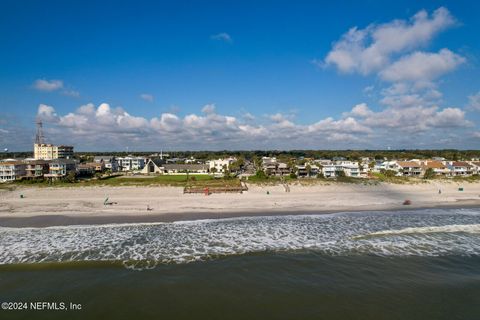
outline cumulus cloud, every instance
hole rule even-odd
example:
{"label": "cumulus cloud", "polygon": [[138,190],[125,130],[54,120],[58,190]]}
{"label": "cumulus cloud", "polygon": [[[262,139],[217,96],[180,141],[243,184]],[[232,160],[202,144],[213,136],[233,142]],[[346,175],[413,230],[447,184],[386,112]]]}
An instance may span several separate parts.
{"label": "cumulus cloud", "polygon": [[329,117],[313,124],[308,126],[308,132],[319,132],[328,133],[330,132],[338,134],[364,133],[371,133],[372,129],[362,124],[352,117],[348,117],[343,119],[335,120],[331,117]]}
{"label": "cumulus cloud", "polygon": [[153,102],[154,100],[154,96],[152,94],[144,93],[142,94],[140,94],[140,98],[148,102]]}
{"label": "cumulus cloud", "polygon": [[61,80],[52,80],[42,79],[38,79],[34,82],[33,86],[36,90],[48,92],[54,91],[63,88],[63,81]]}
{"label": "cumulus cloud", "polygon": [[42,120],[53,122],[55,122],[57,119],[57,114],[55,113],[55,109],[51,106],[44,104],[40,104],[38,108],[37,117]]}
{"label": "cumulus cloud", "polygon": [[470,110],[475,110],[479,111],[480,109],[480,91],[475,94],[469,96],[468,99],[468,103],[467,108]]}
{"label": "cumulus cloud", "polygon": [[420,11],[412,17],[409,21],[403,20],[394,20],[388,23],[376,25],[372,24],[363,29],[357,27],[353,27],[346,33],[334,44],[332,49],[327,55],[324,60],[325,65],[334,65],[340,72],[347,73],[357,72],[366,75],[380,70],[388,64],[393,56],[423,46],[431,40],[435,35],[451,26],[455,23],[455,19],[446,8],[442,7],[434,11],[430,16],[425,10]]}
{"label": "cumulus cloud", "polygon": [[436,79],[442,75],[453,70],[458,66],[466,61],[465,58],[447,49],[442,49],[437,53],[415,52],[401,58],[397,61],[390,65],[380,72],[380,77],[385,80],[393,82],[404,81],[428,81]]}
{"label": "cumulus cloud", "polygon": [[232,37],[227,33],[223,32],[221,33],[215,34],[210,36],[210,37],[212,40],[221,41],[228,43],[232,43],[233,41]]}
{"label": "cumulus cloud", "polygon": [[355,105],[350,112],[346,112],[342,114],[346,117],[352,116],[355,117],[365,117],[371,114],[372,112],[366,103],[361,103],[356,105]]}
{"label": "cumulus cloud", "polygon": [[[436,81],[444,75],[455,70],[467,61],[464,57],[446,48],[433,52],[422,51],[436,35],[456,24],[456,20],[446,8],[441,7],[430,14],[424,10],[418,12],[408,20],[395,20],[382,24],[371,24],[363,29],[356,27],[351,28],[335,43],[323,61],[323,66],[334,66],[340,73],[357,73],[365,76],[376,75],[381,82],[376,86],[378,92],[378,103],[383,109],[379,111],[373,111],[365,104],[359,104],[350,111],[342,113],[344,118],[352,117],[360,127],[370,128],[373,132],[370,136],[388,135],[383,137],[393,143],[401,141],[409,147],[420,144],[417,136],[410,140],[406,138],[419,133],[428,135],[446,128],[450,130],[460,130],[473,124],[465,118],[465,112],[459,108],[441,108],[443,94],[439,91]],[[472,95],[469,104],[471,109],[480,108],[480,92],[478,97]],[[367,97],[377,97],[371,93],[376,87],[368,86],[363,90]],[[395,139],[391,138],[392,131],[402,133]]]}
{"label": "cumulus cloud", "polygon": [[202,108],[202,112],[206,114],[211,114],[215,113],[215,105],[213,104],[208,104],[206,105]]}
{"label": "cumulus cloud", "polygon": [[260,121],[216,113],[213,103],[205,105],[199,114],[192,113],[181,116],[168,112],[149,119],[131,114],[122,108],[103,103],[97,106],[90,103],[81,106],[74,111],[60,116],[53,107],[45,104],[39,105],[37,116],[44,120],[50,137],[55,141],[60,140],[87,148],[106,149],[120,149],[127,145],[134,145],[144,149],[170,148],[175,149],[215,149],[296,148],[357,148],[374,147],[388,140],[390,145],[401,140],[412,145],[409,147],[419,146],[422,141],[432,141],[431,135],[436,132],[440,135],[447,128],[451,132],[471,127],[472,123],[465,118],[465,112],[458,108],[440,108],[436,106],[399,108],[389,107],[380,111],[374,111],[365,103],[358,104],[337,118],[328,117],[307,123],[299,123],[290,116],[278,113],[265,117]]}
{"label": "cumulus cloud", "polygon": [[276,114],[270,116],[267,123],[259,123],[255,121],[255,117],[241,118],[215,113],[215,104],[207,104],[201,110],[201,114],[192,113],[181,117],[172,113],[166,112],[150,119],[133,115],[121,108],[114,108],[105,102],[96,106],[90,103],[78,107],[75,111],[59,116],[53,107],[43,104],[39,105],[37,115],[44,120],[50,129],[49,133],[53,136],[70,137],[72,144],[92,145],[97,148],[103,145],[107,145],[111,147],[122,145],[163,146],[170,146],[178,148],[200,148],[207,149],[230,148],[254,148],[260,145],[284,147],[292,147],[294,143],[312,143],[320,141],[338,141],[341,136],[344,143],[349,136],[351,141],[358,140],[359,136],[371,133],[370,129],[362,125],[355,119],[351,117],[336,119],[330,117],[311,124],[297,124],[290,120],[288,115]]}
{"label": "cumulus cloud", "polygon": [[[352,115],[356,113],[361,125],[371,128],[377,131],[383,131],[379,129],[393,129],[403,133],[413,135],[418,132],[426,131],[439,128],[465,128],[473,124],[465,118],[465,112],[458,108],[447,108],[441,109],[436,106],[427,107],[415,106],[404,108],[388,108],[378,112],[374,112],[367,107],[364,103],[359,114],[358,111],[358,106],[354,107],[350,113]],[[412,140],[412,145],[416,142]]]}

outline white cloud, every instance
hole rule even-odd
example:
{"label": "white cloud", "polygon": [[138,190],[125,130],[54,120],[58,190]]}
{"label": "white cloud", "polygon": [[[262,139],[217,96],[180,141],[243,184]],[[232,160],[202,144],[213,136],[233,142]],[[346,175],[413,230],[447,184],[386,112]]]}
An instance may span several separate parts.
{"label": "white cloud", "polygon": [[[378,91],[380,104],[384,109],[377,112],[372,111],[365,103],[357,105],[349,112],[342,113],[344,118],[352,117],[357,120],[358,125],[372,129],[375,137],[379,132],[387,134],[389,142],[402,141],[407,144],[419,144],[419,139],[408,140],[407,138],[415,133],[435,132],[441,128],[458,129],[471,126],[471,122],[465,119],[465,112],[458,108],[439,109],[443,94],[438,89],[436,80],[466,62],[465,58],[445,48],[437,52],[418,51],[427,45],[433,37],[456,23],[455,19],[446,8],[441,7],[430,15],[424,10],[420,11],[409,20],[396,20],[383,24],[372,24],[363,29],[353,27],[336,42],[323,61],[324,66],[335,66],[341,73],[358,73],[364,75],[376,74],[383,83],[389,83],[387,87],[380,85]],[[375,96],[373,86],[367,86],[363,92],[370,98]],[[402,137],[391,138],[389,130],[402,131]],[[476,100],[472,97],[470,104],[475,104]],[[480,109],[480,95],[478,99]]]}
{"label": "white cloud", "polygon": [[40,91],[50,92],[53,91],[63,88],[63,81],[61,80],[54,80],[38,79],[34,82],[33,87],[36,89]]}
{"label": "white cloud", "polygon": [[335,120],[330,117],[325,119],[317,122],[307,127],[309,132],[326,132],[346,134],[355,133],[371,133],[372,131],[369,127],[365,126],[358,122],[355,118],[351,117],[343,118],[345,119]]}
{"label": "white cloud", "polygon": [[44,104],[40,104],[38,107],[37,117],[43,120],[52,122],[57,120],[57,114],[55,113],[55,109],[51,106]]}
{"label": "white cloud", "polygon": [[215,104],[209,104],[205,105],[202,109],[202,112],[206,114],[211,114],[215,113]]}
{"label": "white cloud", "polygon": [[480,110],[480,91],[475,94],[469,96],[468,99],[469,101],[467,107],[470,110]]}
{"label": "white cloud", "polygon": [[182,122],[180,118],[176,115],[171,113],[164,113],[159,117],[161,118],[155,118],[151,119],[150,123],[152,128],[157,131],[162,132],[176,132],[180,131],[182,126]]}
{"label": "white cloud", "polygon": [[371,114],[372,114],[372,111],[371,111],[366,103],[361,103],[356,105],[355,105],[350,112],[347,112],[343,113],[344,117],[351,117],[349,116],[356,117],[366,117]]}
{"label": "white cloud", "polygon": [[88,104],[80,106],[77,110],[77,113],[82,114],[90,115],[95,113],[95,107],[93,103],[88,103]]}
{"label": "white cloud", "polygon": [[198,114],[193,113],[182,116],[166,112],[150,119],[133,115],[119,107],[115,108],[106,103],[95,106],[90,103],[81,106],[74,112],[59,116],[52,106],[41,104],[38,109],[38,116],[44,120],[50,140],[79,145],[83,148],[110,149],[121,149],[128,145],[144,149],[170,148],[175,149],[209,149],[296,148],[345,148],[378,147],[378,143],[388,143],[392,145],[399,141],[412,147],[433,141],[432,135],[437,131],[439,138],[435,141],[439,142],[446,127],[450,133],[472,126],[471,122],[465,119],[465,112],[458,108],[440,108],[435,106],[398,108],[389,107],[381,111],[374,111],[364,103],[358,104],[338,118],[329,117],[304,124],[294,121],[293,117],[279,113],[268,116],[258,122],[253,119],[246,119],[216,113],[212,103],[201,108],[205,111]]}
{"label": "white cloud", "polygon": [[471,126],[472,124],[471,122],[465,119],[465,112],[458,108],[446,108],[442,110],[437,112],[434,116],[427,120],[428,124],[434,127],[443,128],[451,128],[458,127]]}
{"label": "white cloud", "polygon": [[242,117],[246,120],[248,121],[252,121],[256,119],[256,117],[252,114],[248,112],[244,113]]}
{"label": "white cloud", "polygon": [[153,102],[154,100],[154,96],[152,94],[144,93],[140,95],[140,98],[148,102]]}
{"label": "white cloud", "polygon": [[33,83],[32,87],[37,90],[45,92],[50,92],[57,91],[61,89],[63,89],[60,93],[64,95],[72,97],[77,98],[81,95],[78,91],[64,87],[64,82],[61,80],[52,80],[42,79],[38,79]]}
{"label": "white cloud", "polygon": [[[356,134],[361,136],[371,131],[353,118],[338,119],[328,118],[309,125],[297,124],[288,119],[290,115],[277,114],[269,117],[269,122],[264,124],[255,123],[255,117],[244,120],[228,115],[221,115],[216,113],[214,104],[208,104],[203,107],[201,114],[188,114],[183,117],[170,113],[163,113],[157,117],[149,119],[132,115],[121,108],[112,108],[108,103],[103,103],[96,107],[91,103],[80,106],[76,111],[62,115],[58,115],[53,107],[43,104],[38,107],[38,116],[45,120],[50,128],[49,137],[60,139],[68,137],[73,144],[91,145],[97,148],[105,145],[112,148],[121,145],[169,145],[177,147],[204,148],[250,148],[260,145],[280,146],[297,141],[304,143],[320,140],[337,141],[343,135],[344,142],[348,135]],[[350,136],[350,141],[359,139]]]}
{"label": "white cloud", "polygon": [[377,25],[372,24],[363,29],[353,27],[346,33],[334,44],[332,49],[327,55],[324,60],[325,65],[334,65],[340,72],[347,73],[357,72],[366,75],[380,70],[386,66],[394,55],[398,54],[424,46],[427,43],[437,34],[454,24],[455,20],[446,8],[441,7],[433,12],[430,16],[427,12],[423,10],[414,15],[409,21],[401,20],[394,20],[388,23]]}
{"label": "white cloud", "polygon": [[[416,106],[401,108],[397,108],[391,107],[379,112],[373,112],[365,106],[361,108],[363,112],[357,116],[360,124],[375,130],[383,128],[390,129],[394,129],[408,135],[413,135],[417,132],[423,131],[427,131],[438,128],[462,128],[472,126],[471,122],[465,119],[465,112],[458,108],[448,108],[440,109],[436,106],[424,107],[420,106]],[[356,106],[349,114],[354,114]],[[416,142],[412,140],[412,145]]]}
{"label": "white cloud", "polygon": [[62,94],[64,94],[64,95],[77,98],[80,97],[80,93],[78,91],[70,89],[67,89],[63,91]]}
{"label": "white cloud", "polygon": [[384,80],[393,82],[404,81],[430,81],[435,79],[448,72],[452,71],[458,66],[466,61],[462,56],[454,53],[447,49],[442,49],[437,53],[415,52],[411,54],[404,56],[394,63],[390,65],[380,72],[380,77]]}
{"label": "white cloud", "polygon": [[288,116],[285,115],[280,113],[276,113],[276,114],[269,115],[268,118],[274,122],[279,123],[283,122],[288,120]]}
{"label": "white cloud", "polygon": [[362,90],[364,95],[368,97],[372,97],[372,95],[375,89],[375,87],[376,86],[371,85],[367,86]]}
{"label": "white cloud", "polygon": [[473,131],[472,136],[475,138],[480,138],[480,132],[478,131],[474,132]]}
{"label": "white cloud", "polygon": [[215,34],[210,36],[211,39],[214,40],[221,41],[229,43],[232,43],[233,41],[232,37],[227,33],[223,32],[221,33]]}

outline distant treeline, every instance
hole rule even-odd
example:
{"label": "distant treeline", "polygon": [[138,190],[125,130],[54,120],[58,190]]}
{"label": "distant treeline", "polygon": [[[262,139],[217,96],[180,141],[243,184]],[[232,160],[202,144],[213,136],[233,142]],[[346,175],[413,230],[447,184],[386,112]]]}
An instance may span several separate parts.
{"label": "distant treeline", "polygon": [[[377,159],[425,159],[435,157],[443,157],[449,160],[469,160],[472,158],[480,158],[480,150],[463,150],[445,149],[443,150],[292,150],[288,151],[274,150],[238,151],[231,151],[227,150],[219,151],[164,151],[163,154],[168,154],[170,158],[192,158],[205,160],[232,156],[244,158],[249,160],[256,159],[266,156],[281,158],[298,158],[302,157],[311,158],[322,158],[331,159],[335,157],[343,157],[349,160],[358,160],[359,158],[366,157]],[[126,156],[132,154],[143,156],[149,156],[160,152],[156,151],[134,152],[118,152],[106,151],[104,152],[76,152],[75,156],[79,158],[92,158],[97,155],[112,155],[118,157]],[[9,152],[7,153],[0,153],[0,159],[13,158],[22,158],[33,157],[32,152]]]}

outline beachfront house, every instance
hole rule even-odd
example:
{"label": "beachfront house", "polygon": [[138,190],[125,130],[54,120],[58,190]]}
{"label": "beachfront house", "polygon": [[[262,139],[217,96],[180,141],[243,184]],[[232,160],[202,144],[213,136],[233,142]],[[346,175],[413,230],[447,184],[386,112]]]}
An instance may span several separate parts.
{"label": "beachfront house", "polygon": [[376,161],[372,171],[375,172],[380,172],[388,170],[398,171],[397,161],[392,161],[378,160]]}
{"label": "beachfront house", "polygon": [[361,173],[360,168],[358,162],[350,161],[341,158],[341,160],[329,161],[324,160],[323,162],[315,161],[318,163],[322,163],[322,167],[321,172],[325,178],[333,178],[338,177],[343,175],[349,177],[360,177]]}
{"label": "beachfront house", "polygon": [[472,161],[468,163],[470,164],[471,167],[472,173],[472,174],[476,175],[480,174],[480,162],[478,161]]}
{"label": "beachfront house", "polygon": [[287,163],[277,161],[276,157],[263,157],[262,160],[262,169],[265,173],[266,175],[273,176],[285,176],[290,174],[291,173],[291,169],[288,165]]}
{"label": "beachfront house", "polygon": [[45,160],[25,160],[26,168],[25,178],[30,179],[39,179],[43,178],[45,174],[48,174],[49,170],[49,162]]}
{"label": "beachfront house", "polygon": [[73,172],[76,173],[76,165],[77,167],[76,161],[75,161],[71,159],[56,159],[49,162],[49,173],[44,175],[45,178],[51,179],[53,180],[62,178],[66,177],[69,173]]}
{"label": "beachfront house", "polygon": [[472,175],[473,172],[472,167],[469,163],[462,161],[450,161],[446,163],[449,169],[450,169],[452,177],[453,176],[468,176]]}
{"label": "beachfront house", "polygon": [[427,169],[432,169],[435,175],[440,176],[449,176],[451,171],[450,170],[442,161],[434,160],[426,160],[421,162],[422,166],[424,167],[424,171],[429,170]]}
{"label": "beachfront house", "polygon": [[338,172],[343,171],[346,177],[360,177],[360,170],[358,162],[345,160],[338,160],[334,162],[334,163],[336,167],[336,171]]}
{"label": "beachfront house", "polygon": [[114,156],[106,155],[102,155],[98,156],[95,156],[94,158],[94,162],[97,163],[103,163],[105,168],[106,169],[112,171],[110,172],[114,172],[118,171],[118,164],[117,160]]}
{"label": "beachfront house", "polygon": [[424,172],[424,168],[419,161],[396,161],[396,166],[395,168],[397,172],[397,176],[418,177],[419,177],[423,176]]}
{"label": "beachfront house", "polygon": [[91,176],[95,174],[95,166],[90,165],[86,163],[82,163],[77,165],[76,170],[78,176],[84,176],[86,177]]}
{"label": "beachfront house", "polygon": [[316,177],[319,173],[320,168],[316,165],[307,163],[306,164],[300,165],[296,165],[295,167],[295,171],[297,175],[297,177],[302,178],[302,177],[306,178],[311,177]]}
{"label": "beachfront house", "polygon": [[20,161],[3,161],[1,162],[0,163],[0,182],[9,182],[22,179],[22,177],[26,175],[26,169],[27,165],[24,163]]}
{"label": "beachfront house", "polygon": [[274,175],[277,165],[277,161],[276,157],[262,157],[262,164],[261,162],[262,169],[265,173],[267,175]]}
{"label": "beachfront house", "polygon": [[117,158],[119,170],[124,171],[132,171],[141,170],[144,168],[145,164],[145,158],[141,157],[138,157],[130,155],[129,156]]}
{"label": "beachfront house", "polygon": [[333,178],[337,176],[336,173],[336,167],[335,165],[331,163],[332,164],[324,164],[322,167],[322,173],[325,178]]}

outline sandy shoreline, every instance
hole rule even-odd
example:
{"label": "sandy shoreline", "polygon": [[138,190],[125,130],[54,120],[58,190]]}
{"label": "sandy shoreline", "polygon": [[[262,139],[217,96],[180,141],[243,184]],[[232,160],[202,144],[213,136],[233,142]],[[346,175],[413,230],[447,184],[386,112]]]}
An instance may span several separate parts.
{"label": "sandy shoreline", "polygon": [[[71,188],[49,188],[23,187],[12,191],[0,190],[0,226],[17,227],[33,226],[40,227],[58,225],[154,222],[235,217],[239,216],[343,212],[350,211],[370,211],[446,207],[480,207],[480,183],[429,182],[429,183],[399,185],[389,184],[368,185],[358,184],[346,184],[336,183],[310,186],[292,185],[288,194],[282,186],[261,186],[249,185],[249,191],[239,194],[215,194],[208,196],[197,194],[183,194],[183,189],[175,187],[93,187]],[[106,197],[117,203],[108,207],[103,204]],[[411,200],[413,205],[407,206],[401,205],[405,199]],[[458,187],[463,187],[465,191],[459,191]],[[152,210],[147,212],[147,204]]]}

